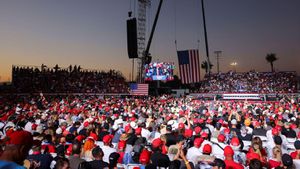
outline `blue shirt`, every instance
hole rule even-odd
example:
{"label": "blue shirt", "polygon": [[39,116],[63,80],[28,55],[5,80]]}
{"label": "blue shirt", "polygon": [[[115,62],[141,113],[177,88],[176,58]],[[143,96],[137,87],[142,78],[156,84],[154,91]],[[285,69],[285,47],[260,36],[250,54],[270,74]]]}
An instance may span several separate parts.
{"label": "blue shirt", "polygon": [[0,169],[27,169],[25,167],[17,164],[13,162],[5,161],[1,161],[0,159]]}

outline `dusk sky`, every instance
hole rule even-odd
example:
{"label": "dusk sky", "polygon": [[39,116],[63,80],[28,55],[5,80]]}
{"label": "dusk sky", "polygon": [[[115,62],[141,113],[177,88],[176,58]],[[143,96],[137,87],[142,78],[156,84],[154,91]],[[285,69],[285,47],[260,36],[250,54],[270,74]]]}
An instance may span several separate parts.
{"label": "dusk sky", "polygon": [[[39,66],[43,63],[52,68],[56,63],[63,67],[71,65],[80,65],[85,68],[104,70],[115,69],[120,70],[128,79],[131,69],[131,61],[127,55],[126,25],[127,13],[130,8],[130,0],[0,0],[0,81],[6,81],[11,80],[11,65],[32,65]],[[264,60],[267,53],[275,53],[279,59],[274,65],[276,71],[289,71],[296,70],[300,75],[300,0],[290,0],[286,1],[280,0],[205,0],[205,7],[210,57],[214,67],[213,72],[216,72],[216,63],[214,51],[221,50],[220,68],[222,72],[233,69],[229,64],[234,61],[238,62],[237,71],[248,71],[252,69],[259,71],[270,71],[270,65]],[[154,61],[171,61],[177,63],[176,49],[174,42],[176,38],[179,50],[199,48],[201,62],[206,58],[201,7],[201,0],[164,0],[157,26],[150,50]],[[151,28],[159,0],[152,0],[146,28]],[[131,0],[131,7],[133,11],[135,0]],[[205,71],[201,70],[202,76]]]}

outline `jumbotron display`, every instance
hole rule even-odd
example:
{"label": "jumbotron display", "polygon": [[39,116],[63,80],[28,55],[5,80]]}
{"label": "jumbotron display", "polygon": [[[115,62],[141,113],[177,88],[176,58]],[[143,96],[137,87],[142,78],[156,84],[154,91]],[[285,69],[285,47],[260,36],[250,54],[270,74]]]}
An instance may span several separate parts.
{"label": "jumbotron display", "polygon": [[175,67],[174,63],[160,62],[152,62],[154,63],[146,64],[145,67],[145,81],[151,81],[156,80],[169,81],[174,79],[173,74],[173,70],[174,72]]}

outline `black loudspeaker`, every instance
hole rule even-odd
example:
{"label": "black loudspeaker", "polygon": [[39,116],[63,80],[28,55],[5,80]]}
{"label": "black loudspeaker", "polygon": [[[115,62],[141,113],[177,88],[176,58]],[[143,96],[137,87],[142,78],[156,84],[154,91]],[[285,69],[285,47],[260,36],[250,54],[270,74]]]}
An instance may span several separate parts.
{"label": "black loudspeaker", "polygon": [[127,20],[127,46],[128,54],[129,58],[138,58],[138,53],[137,36],[137,23],[136,18],[132,18]]}

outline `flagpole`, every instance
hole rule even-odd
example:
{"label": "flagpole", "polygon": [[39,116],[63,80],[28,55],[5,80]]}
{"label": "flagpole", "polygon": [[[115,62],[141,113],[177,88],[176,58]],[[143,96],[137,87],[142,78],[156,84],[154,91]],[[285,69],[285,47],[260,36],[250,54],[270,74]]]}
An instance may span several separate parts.
{"label": "flagpole", "polygon": [[204,29],[205,41],[206,49],[206,53],[208,64],[208,74],[210,77],[210,64],[209,53],[208,42],[207,37],[206,22],[205,17],[204,4],[204,0],[201,0],[202,9],[203,23]]}

